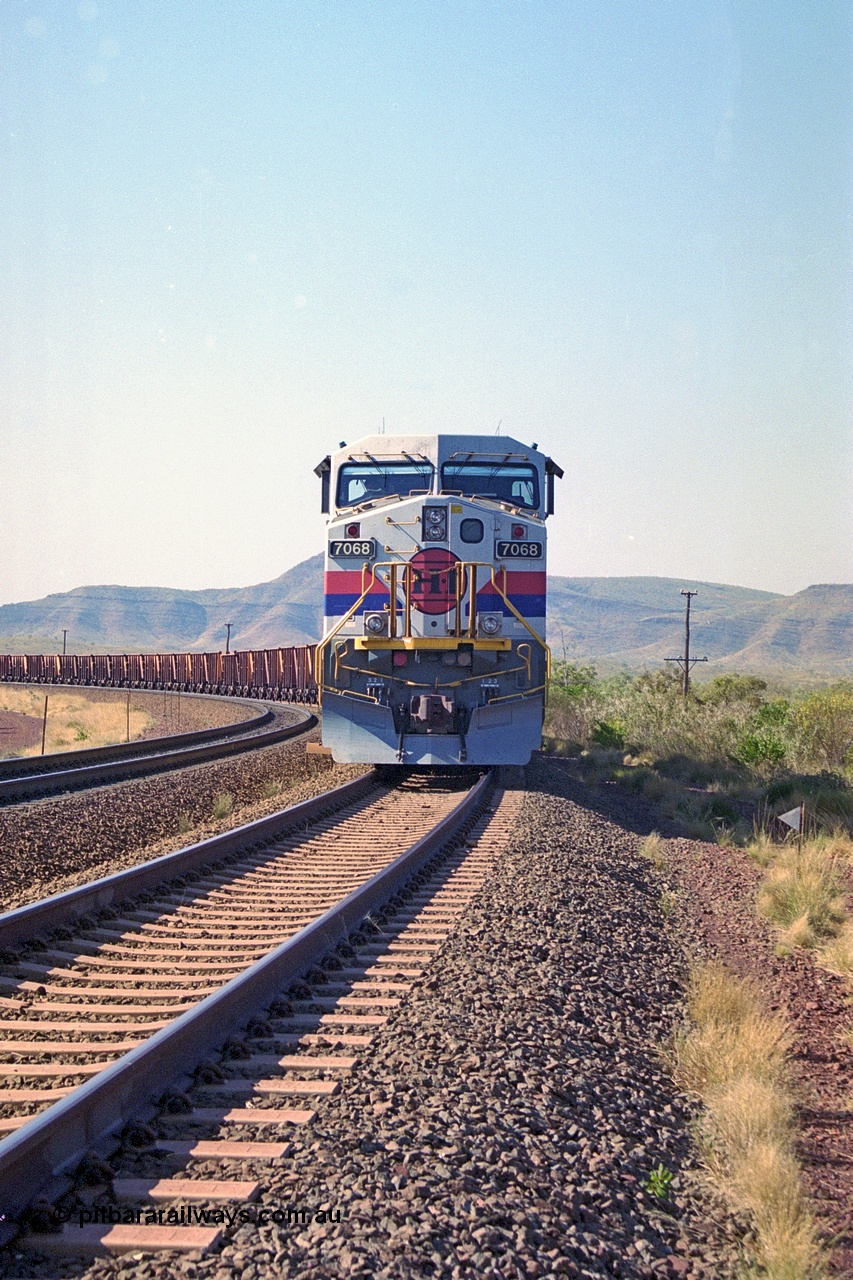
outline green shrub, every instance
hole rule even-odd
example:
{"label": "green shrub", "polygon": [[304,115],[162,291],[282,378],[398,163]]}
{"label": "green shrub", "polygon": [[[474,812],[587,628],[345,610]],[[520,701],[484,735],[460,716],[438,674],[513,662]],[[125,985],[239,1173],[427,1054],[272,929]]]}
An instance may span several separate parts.
{"label": "green shrub", "polygon": [[546,736],[565,743],[570,743],[582,748],[589,744],[592,727],[597,715],[596,709],[601,696],[601,692],[594,667],[588,666],[583,667],[564,662],[555,664],[549,689],[544,728]]}
{"label": "green shrub", "polygon": [[622,751],[625,746],[624,734],[620,726],[616,722],[604,720],[598,720],[593,725],[590,736],[591,740],[596,744],[605,748]]}
{"label": "green shrub", "polygon": [[544,727],[546,737],[558,741],[572,743],[579,747],[585,747],[589,741],[591,727],[595,717],[593,708],[595,703],[585,698],[574,698],[565,689],[552,685],[549,691]]}
{"label": "green shrub", "polygon": [[596,669],[592,666],[581,666],[567,662],[561,662],[553,664],[552,673],[552,686],[559,689],[568,697],[575,700],[594,696],[597,691],[598,679]]}
{"label": "green shrub", "polygon": [[759,768],[774,768],[781,764],[789,753],[790,747],[788,732],[791,714],[790,704],[782,698],[759,706],[750,717],[736,745],[734,754],[742,763]]}
{"label": "green shrub", "polygon": [[740,816],[737,807],[719,796],[713,796],[703,808],[709,820],[734,824]]}
{"label": "green shrub", "polygon": [[[684,698],[678,672],[668,668],[639,674],[599,678],[593,667],[566,663],[555,665],[544,732],[558,750],[597,748],[619,752],[631,759],[619,767],[619,780],[638,789],[646,787],[646,775],[626,766],[640,763],[691,788],[715,789],[756,801],[760,780],[772,778],[779,788],[775,796],[768,792],[766,800],[773,807],[778,796],[796,804],[809,776],[821,794],[810,807],[816,822],[825,828],[853,824],[853,801],[824,793],[837,785],[837,792],[849,797],[849,778],[853,770],[853,683],[842,683],[792,698],[769,696],[767,683],[755,676],[719,675]],[[728,815],[711,815],[711,822],[733,821]]]}
{"label": "green shrub", "polygon": [[736,756],[743,764],[764,768],[778,766],[785,759],[786,751],[785,743],[776,735],[771,732],[756,732],[748,731],[739,739],[736,749]]}
{"label": "green shrub", "polygon": [[853,766],[853,687],[845,683],[813,692],[794,705],[791,717],[796,756],[799,764],[818,769],[842,770]]}
{"label": "green shrub", "polygon": [[755,676],[743,676],[732,673],[717,676],[702,687],[698,695],[699,699],[707,705],[714,706],[744,703],[757,708],[763,703],[762,695],[767,688],[767,682]]}

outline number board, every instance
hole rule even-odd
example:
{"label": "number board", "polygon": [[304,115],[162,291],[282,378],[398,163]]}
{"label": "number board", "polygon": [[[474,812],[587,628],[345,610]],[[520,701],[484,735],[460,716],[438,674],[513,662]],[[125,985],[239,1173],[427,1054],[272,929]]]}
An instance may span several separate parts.
{"label": "number board", "polygon": [[376,552],[375,539],[357,539],[331,540],[329,544],[329,554],[331,558],[356,558],[362,560],[375,558]]}
{"label": "number board", "polygon": [[496,541],[496,559],[528,559],[541,558],[543,553],[541,542],[535,541]]}

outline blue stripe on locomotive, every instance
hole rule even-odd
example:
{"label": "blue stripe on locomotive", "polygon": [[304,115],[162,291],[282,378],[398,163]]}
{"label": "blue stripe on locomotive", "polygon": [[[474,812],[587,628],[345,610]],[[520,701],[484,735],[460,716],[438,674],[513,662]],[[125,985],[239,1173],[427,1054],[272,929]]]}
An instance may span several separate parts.
{"label": "blue stripe on locomotive", "polygon": [[[523,594],[511,593],[508,598],[522,617],[531,618],[544,617],[546,612],[546,594]],[[338,617],[348,612],[359,598],[358,594],[350,593],[326,594],[324,608],[326,617]],[[479,596],[478,609],[494,613],[500,612],[509,618],[514,615],[499,595]],[[368,594],[358,612],[381,611],[388,602],[388,592]]]}

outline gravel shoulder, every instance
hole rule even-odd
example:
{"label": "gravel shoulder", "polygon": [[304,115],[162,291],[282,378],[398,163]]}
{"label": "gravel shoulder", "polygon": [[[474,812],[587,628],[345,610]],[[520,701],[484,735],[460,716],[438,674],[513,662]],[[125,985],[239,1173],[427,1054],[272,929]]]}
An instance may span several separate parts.
{"label": "gravel shoulder", "polygon": [[145,712],[151,722],[138,740],[144,740],[227,725],[250,719],[260,712],[262,704],[246,700],[154,690],[130,690],[102,689],[74,686],[74,691],[93,701],[125,703],[130,692],[131,709],[137,708]]}
{"label": "gravel shoulder", "polygon": [[[319,739],[318,728],[295,740],[231,758],[100,788],[0,809],[0,850],[3,872],[0,882],[0,911],[6,911],[183,847],[261,817],[339,785],[365,771],[363,766],[337,766],[327,757],[306,754],[306,742]],[[219,796],[232,796],[232,811],[220,819],[213,818],[214,804]],[[293,717],[296,712],[278,706],[281,717]]]}

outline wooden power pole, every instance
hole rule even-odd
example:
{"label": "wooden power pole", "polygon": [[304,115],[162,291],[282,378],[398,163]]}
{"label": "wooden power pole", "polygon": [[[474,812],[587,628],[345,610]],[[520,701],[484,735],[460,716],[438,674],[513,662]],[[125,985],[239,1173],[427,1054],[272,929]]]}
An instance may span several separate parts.
{"label": "wooden power pole", "polygon": [[666,658],[665,661],[677,663],[683,672],[682,690],[683,696],[687,697],[689,693],[690,675],[691,668],[697,663],[708,661],[707,657],[697,658],[690,658],[690,617],[691,599],[699,593],[696,591],[682,590],[680,594],[686,598],[685,631],[684,654],[679,657]]}

